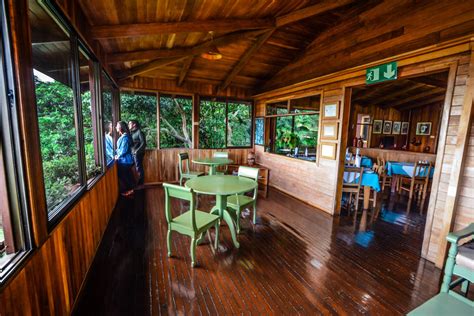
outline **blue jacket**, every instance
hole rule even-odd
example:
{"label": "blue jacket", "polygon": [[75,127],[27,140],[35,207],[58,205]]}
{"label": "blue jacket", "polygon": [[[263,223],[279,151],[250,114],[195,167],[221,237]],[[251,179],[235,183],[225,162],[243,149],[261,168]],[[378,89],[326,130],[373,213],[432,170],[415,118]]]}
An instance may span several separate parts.
{"label": "blue jacket", "polygon": [[122,134],[119,138],[117,142],[117,145],[116,154],[118,157],[117,161],[119,164],[126,165],[131,165],[134,163],[133,158],[131,152],[131,139],[129,135],[127,134]]}
{"label": "blue jacket", "polygon": [[111,163],[114,159],[113,138],[108,134],[105,134],[105,139],[106,157],[106,162],[107,164]]}

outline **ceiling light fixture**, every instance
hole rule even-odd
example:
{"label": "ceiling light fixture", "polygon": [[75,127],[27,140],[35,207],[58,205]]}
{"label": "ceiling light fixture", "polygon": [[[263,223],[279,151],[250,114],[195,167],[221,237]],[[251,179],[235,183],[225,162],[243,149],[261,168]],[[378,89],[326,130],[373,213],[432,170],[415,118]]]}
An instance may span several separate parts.
{"label": "ceiling light fixture", "polygon": [[200,57],[210,60],[217,60],[222,58],[222,55],[214,43],[213,38],[213,31],[210,31],[209,33],[211,45],[210,43],[208,50],[200,55],[202,56]]}

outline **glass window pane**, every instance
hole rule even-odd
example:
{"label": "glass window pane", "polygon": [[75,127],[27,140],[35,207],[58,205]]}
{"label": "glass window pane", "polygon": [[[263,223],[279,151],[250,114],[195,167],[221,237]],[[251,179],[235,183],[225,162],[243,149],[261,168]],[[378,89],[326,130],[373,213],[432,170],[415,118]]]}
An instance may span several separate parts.
{"label": "glass window pane", "polygon": [[227,138],[227,147],[247,147],[251,146],[252,113],[252,104],[249,102],[228,102],[228,115]]}
{"label": "glass window pane", "polygon": [[200,104],[200,125],[199,148],[225,148],[226,112],[226,104],[224,101],[205,99],[201,99]]}
{"label": "glass window pane", "polygon": [[283,116],[281,117],[276,117],[275,130],[275,152],[281,154],[290,154],[291,149],[294,144],[295,139],[291,137],[292,135],[292,126],[293,116]]}
{"label": "glass window pane", "polygon": [[183,96],[161,95],[160,93],[160,148],[192,148],[192,113],[193,99],[189,96]]}
{"label": "glass window pane", "polygon": [[145,135],[146,139],[146,149],[153,149],[157,148],[157,98],[155,93],[137,92],[121,92],[120,100],[121,114],[121,119],[128,123],[130,120],[134,120],[138,121],[140,128]]}
{"label": "glass window pane", "polygon": [[266,115],[273,115],[288,114],[288,102],[286,99],[285,101],[281,101],[272,103],[266,104]]}
{"label": "glass window pane", "polygon": [[80,88],[82,107],[84,141],[85,151],[86,173],[88,181],[100,174],[102,170],[101,165],[101,159],[99,155],[98,144],[97,129],[95,117],[96,117],[96,104],[94,98],[91,94],[91,89],[94,85],[94,79],[93,62],[81,50],[79,55],[80,73]]}
{"label": "glass window pane", "polygon": [[311,157],[316,158],[316,149],[318,136],[319,120],[319,113],[314,115],[301,115],[295,116],[294,132],[298,138],[298,156]]}
{"label": "glass window pane", "polygon": [[39,127],[44,178],[48,210],[50,213],[61,203],[67,199],[80,187],[79,160],[77,148],[77,130],[75,124],[75,109],[72,84],[73,73],[71,68],[72,58],[69,36],[61,28],[35,1],[30,1],[29,17],[31,25],[33,62],[36,99]]}
{"label": "glass window pane", "polygon": [[105,155],[107,166],[114,161],[114,152],[113,129],[113,118],[112,114],[113,108],[112,98],[113,88],[113,84],[106,74],[103,72],[101,72],[102,94],[102,114],[104,126],[104,134],[105,132],[104,141]]}

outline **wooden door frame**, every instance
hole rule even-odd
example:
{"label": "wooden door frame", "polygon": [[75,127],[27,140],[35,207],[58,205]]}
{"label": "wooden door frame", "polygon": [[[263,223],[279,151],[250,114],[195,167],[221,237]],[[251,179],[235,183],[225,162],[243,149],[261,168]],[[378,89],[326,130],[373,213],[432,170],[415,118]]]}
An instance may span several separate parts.
{"label": "wooden door frame", "polygon": [[[438,138],[438,149],[436,154],[435,171],[432,183],[426,220],[421,256],[426,258],[428,252],[432,229],[435,207],[438,194],[438,190],[448,130],[448,125],[452,101],[454,93],[456,74],[457,74],[458,60],[445,62],[441,61],[437,64],[427,67],[418,67],[422,64],[434,62],[431,60],[427,60],[420,63],[406,64],[399,68],[399,74],[398,79],[402,79],[421,76],[446,71],[448,72],[448,78],[445,97],[442,114],[440,119],[441,123]],[[336,215],[340,214],[340,207],[342,196],[342,181],[344,166],[345,153],[347,146],[347,140],[349,129],[348,121],[350,117],[352,89],[366,84],[358,82],[350,83],[344,86],[344,95],[342,109],[342,119],[344,128],[341,131],[341,139],[339,151],[339,156],[338,177],[336,193],[336,200],[334,214]],[[410,70],[409,67],[418,66],[415,70]]]}

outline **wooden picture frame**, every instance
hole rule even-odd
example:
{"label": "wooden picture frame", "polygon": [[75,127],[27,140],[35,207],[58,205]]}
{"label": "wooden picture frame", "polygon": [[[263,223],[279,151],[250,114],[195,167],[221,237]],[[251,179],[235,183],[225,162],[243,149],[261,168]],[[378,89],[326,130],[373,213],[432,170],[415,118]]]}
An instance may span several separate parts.
{"label": "wooden picture frame", "polygon": [[409,127],[409,122],[402,122],[401,129],[401,135],[408,135]]}
{"label": "wooden picture frame", "polygon": [[393,122],[392,130],[392,134],[397,135],[399,135],[401,132],[401,126],[402,122],[400,121],[397,121]]}
{"label": "wooden picture frame", "polygon": [[384,121],[383,124],[382,134],[387,135],[392,134],[392,121]]}
{"label": "wooden picture frame", "polygon": [[321,114],[322,114],[322,120],[337,120],[339,117],[339,106],[340,102],[338,100],[337,102],[327,103],[323,103]]}
{"label": "wooden picture frame", "polygon": [[383,120],[373,120],[372,133],[375,134],[381,134],[382,132],[383,124]]}
{"label": "wooden picture frame", "polygon": [[338,138],[338,122],[325,121],[321,123],[321,139],[330,140],[337,140]]}
{"label": "wooden picture frame", "polygon": [[336,143],[332,143],[322,142],[320,146],[320,153],[321,151],[320,157],[326,159],[335,160],[336,158],[336,153],[337,145]]}
{"label": "wooden picture frame", "polygon": [[430,122],[418,122],[416,128],[416,135],[419,136],[427,136],[431,135],[431,131],[432,123]]}

